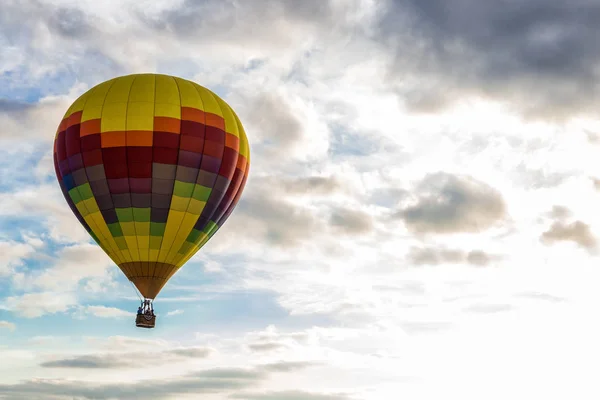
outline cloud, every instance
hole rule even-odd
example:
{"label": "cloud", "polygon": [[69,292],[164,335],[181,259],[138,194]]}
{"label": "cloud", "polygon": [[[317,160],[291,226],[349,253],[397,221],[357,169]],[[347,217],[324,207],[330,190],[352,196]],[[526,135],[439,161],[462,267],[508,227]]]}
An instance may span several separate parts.
{"label": "cloud", "polygon": [[40,245],[37,241],[27,240],[25,242],[5,241],[0,240],[0,276],[6,276],[12,273],[15,267],[23,265],[24,261],[35,254],[43,244],[43,241]]}
{"label": "cloud", "polygon": [[13,296],[0,300],[0,308],[14,312],[26,318],[34,318],[39,317],[45,314],[51,314],[59,312],[64,312],[78,303],[73,292],[40,292],[38,293],[29,293],[19,296]]}
{"label": "cloud", "polygon": [[232,395],[230,398],[248,400],[350,400],[354,397],[350,397],[346,394],[327,394],[302,391],[278,391],[280,392],[275,392],[239,394]]}
{"label": "cloud", "polygon": [[589,225],[581,221],[575,221],[571,223],[566,223],[561,221],[557,221],[552,224],[550,228],[541,235],[541,241],[546,244],[549,244],[562,241],[568,241],[573,242],[586,249],[589,250],[596,248],[597,242],[596,238],[592,233]]}
{"label": "cloud", "polygon": [[365,234],[371,231],[374,226],[372,217],[368,214],[362,211],[345,208],[338,208],[333,211],[330,218],[330,224],[337,230],[350,235],[361,234]]}
{"label": "cloud", "polygon": [[167,312],[166,317],[171,316],[180,315],[184,313],[184,311],[179,309],[178,309],[176,310],[175,310]]}
{"label": "cloud", "polygon": [[507,304],[474,304],[466,308],[466,311],[480,313],[488,314],[502,312],[514,310],[514,306]]}
{"label": "cloud", "polygon": [[[89,400],[107,400],[117,398],[125,400],[143,398],[154,400],[172,398],[186,393],[205,394],[216,393],[225,395],[249,389],[261,383],[270,377],[270,373],[275,371],[270,364],[256,366],[252,368],[214,368],[190,372],[185,375],[162,380],[158,379],[146,380],[131,383],[127,382],[111,383],[98,383],[70,380],[52,380],[36,379],[13,384],[0,385],[0,396],[4,394],[26,398],[36,397],[41,399],[52,398],[64,399],[73,397]],[[293,372],[295,368],[278,367],[277,372]],[[92,365],[99,360],[93,360],[88,364],[84,361],[74,363],[81,365]],[[302,367],[298,364],[296,369]]]}
{"label": "cloud", "polygon": [[451,264],[464,263],[481,266],[488,265],[494,257],[481,250],[472,250],[468,252],[456,249],[452,249],[431,247],[412,247],[408,255],[408,259],[411,264],[419,266],[422,265],[436,265],[449,263]]}
{"label": "cloud", "polygon": [[558,205],[555,205],[549,213],[549,216],[554,219],[558,220],[562,220],[568,217],[572,214],[570,210],[566,207]]}
{"label": "cloud", "polygon": [[140,362],[145,362],[164,365],[194,359],[203,359],[208,357],[214,351],[210,348],[204,347],[180,347],[161,351],[131,352],[127,352],[104,354],[93,354],[83,355],[67,358],[63,358],[45,362],[39,365],[46,368],[98,369],[131,368],[139,367]]}
{"label": "cloud", "polygon": [[248,346],[252,351],[259,352],[267,352],[281,349],[287,347],[285,344],[276,342],[266,342],[264,343],[253,343],[248,345]]}
{"label": "cloud", "polygon": [[410,107],[419,110],[436,110],[468,95],[486,96],[513,105],[515,111],[528,115],[554,118],[594,112],[598,105],[597,67],[600,62],[600,34],[596,28],[599,20],[596,3],[583,0],[567,3],[539,0],[496,2],[491,3],[474,0],[435,0],[424,2],[417,0],[390,0],[382,10],[378,28],[379,41],[387,47],[393,58],[389,73],[397,78],[398,92]]}
{"label": "cloud", "polygon": [[10,331],[14,331],[16,329],[16,325],[13,323],[6,321],[1,321],[0,319],[0,329],[6,329]]}
{"label": "cloud", "polygon": [[504,201],[500,193],[495,189],[486,184],[468,176],[458,176],[440,172],[428,175],[417,185],[416,204],[403,208],[394,215],[403,220],[408,228],[415,233],[439,233],[476,232],[489,227],[503,218],[506,212]]}
{"label": "cloud", "polygon": [[130,312],[117,308],[113,307],[99,306],[86,306],[81,308],[83,313],[92,315],[96,317],[105,318],[112,318],[131,317],[135,316],[135,313]]}

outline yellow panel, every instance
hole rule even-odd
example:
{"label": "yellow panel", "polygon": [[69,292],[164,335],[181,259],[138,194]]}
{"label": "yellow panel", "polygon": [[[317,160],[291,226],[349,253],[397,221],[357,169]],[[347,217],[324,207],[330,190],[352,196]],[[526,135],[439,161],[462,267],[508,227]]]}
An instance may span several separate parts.
{"label": "yellow panel", "polygon": [[131,103],[134,102],[147,102],[154,103],[155,87],[155,76],[152,74],[137,74],[131,88],[128,101]]}
{"label": "yellow panel", "polygon": [[76,112],[81,111],[83,110],[85,105],[86,101],[90,94],[90,91],[87,91],[74,101],[65,114],[63,118],[63,119],[71,115]]}
{"label": "yellow panel", "polygon": [[136,130],[145,131],[152,131],[154,124],[154,103],[144,102],[137,102],[133,103],[129,102],[127,109],[127,114],[126,127],[128,131]]}
{"label": "yellow panel", "polygon": [[183,255],[178,253],[176,257],[172,259],[172,264],[177,266],[181,266],[180,261],[181,263],[181,259],[185,256]]}
{"label": "yellow panel", "polygon": [[75,205],[77,209],[83,218],[90,214],[85,205],[83,201],[81,201]]}
{"label": "yellow panel", "polygon": [[128,248],[129,251],[131,255],[134,259],[134,261],[139,259],[139,251],[137,243],[137,237],[135,236],[123,236],[126,241]]}
{"label": "yellow panel", "polygon": [[101,128],[101,132],[121,131],[121,132],[126,130],[127,103],[123,102],[115,103],[109,103],[107,102],[104,106],[102,111]]}
{"label": "yellow panel", "polygon": [[156,75],[156,84],[155,88],[156,92],[155,102],[158,104],[169,104],[173,105],[180,106],[180,96],[178,87],[176,82],[174,78],[169,76],[163,75]]}
{"label": "yellow panel", "polygon": [[105,106],[109,104],[116,103],[127,103],[131,87],[136,76],[134,75],[129,75],[121,77],[115,79],[107,94],[105,102]]}
{"label": "yellow panel", "polygon": [[125,262],[133,262],[133,259],[128,250],[121,250],[120,253],[121,257],[123,258]]}
{"label": "yellow panel", "polygon": [[137,236],[138,243],[138,247],[141,249],[147,249],[149,248],[149,244],[150,238],[149,236]]}
{"label": "yellow panel", "polygon": [[150,236],[150,248],[153,248],[158,246],[160,248],[162,241],[162,237],[158,236]]}
{"label": "yellow panel", "polygon": [[230,107],[221,99],[216,95],[213,94],[215,98],[221,109],[221,113],[224,118],[225,124],[225,130],[230,133],[239,138],[239,134],[238,125],[236,119]]}
{"label": "yellow panel", "polygon": [[90,120],[96,119],[100,119],[102,115],[102,106],[87,106],[87,104],[83,112],[81,122],[84,122]]}
{"label": "yellow panel", "polygon": [[189,213],[185,213],[178,232],[169,252],[169,255],[166,259],[169,264],[176,255],[186,239],[189,235],[192,230],[198,219],[198,216]]}
{"label": "yellow panel", "polygon": [[171,200],[170,209],[173,210],[184,212],[187,210],[190,199],[191,198],[185,198],[173,195]]}
{"label": "yellow panel", "polygon": [[101,116],[102,107],[104,103],[107,94],[115,79],[113,79],[106,82],[104,82],[94,87],[91,91],[91,93],[85,105],[82,116],[82,122],[87,121],[93,119],[99,119]]}
{"label": "yellow panel", "polygon": [[87,208],[90,213],[95,213],[100,211],[96,201],[94,197],[88,199],[83,201],[83,202]]}
{"label": "yellow panel", "polygon": [[136,236],[137,234],[134,222],[119,222],[121,229],[123,233],[123,236]]}
{"label": "yellow panel", "polygon": [[193,83],[193,84],[200,96],[202,100],[204,107],[204,111],[207,112],[222,116],[222,112],[220,107],[215,98],[215,96],[212,92],[205,88],[197,84]]}
{"label": "yellow panel", "polygon": [[86,110],[89,107],[101,107],[104,103],[107,94],[109,90],[115,81],[115,78],[110,80],[102,83],[94,87],[92,92],[85,106]]}
{"label": "yellow panel", "polygon": [[194,214],[199,216],[203,210],[206,204],[206,202],[197,200],[198,199],[191,198],[188,207],[187,212]]}
{"label": "yellow panel", "polygon": [[201,97],[195,87],[194,84],[189,81],[178,78],[175,78],[179,89],[182,107],[192,107],[201,110],[205,110],[205,108]]}
{"label": "yellow panel", "polygon": [[184,217],[185,213],[180,211],[170,210],[169,213],[165,230],[158,259],[159,262],[164,262],[165,259],[169,250],[172,245]]}
{"label": "yellow panel", "polygon": [[237,121],[240,140],[240,146],[239,151],[241,155],[247,158],[248,162],[250,161],[250,151],[247,136],[242,124],[237,115],[234,111],[233,114],[236,120]]}
{"label": "yellow panel", "polygon": [[181,109],[180,105],[169,104],[163,103],[156,103],[154,113],[155,116],[168,117],[179,119],[181,119]]}
{"label": "yellow panel", "polygon": [[136,235],[139,236],[149,236],[150,234],[150,222],[142,222],[134,221],[135,225]]}
{"label": "yellow panel", "polygon": [[149,251],[149,261],[157,261],[159,253],[159,250],[155,250],[151,249]]}
{"label": "yellow panel", "polygon": [[141,249],[139,250],[140,254],[139,261],[150,261],[149,254],[149,250],[147,249]]}
{"label": "yellow panel", "polygon": [[104,221],[100,212],[92,214],[88,214],[84,219],[92,231],[96,236],[103,246],[109,250],[108,254],[111,259],[117,263],[121,261],[121,260],[118,254],[118,247],[110,234],[106,235],[102,228],[102,225],[106,226]]}

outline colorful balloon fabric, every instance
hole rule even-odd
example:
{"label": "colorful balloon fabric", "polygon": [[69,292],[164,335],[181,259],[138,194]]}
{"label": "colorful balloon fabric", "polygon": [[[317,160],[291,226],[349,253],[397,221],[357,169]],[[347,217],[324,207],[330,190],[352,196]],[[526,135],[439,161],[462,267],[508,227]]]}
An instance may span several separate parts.
{"label": "colorful balloon fabric", "polygon": [[228,104],[208,89],[185,79],[159,74],[137,74],[115,78],[93,87],[74,102],[64,116],[57,131],[54,143],[54,158],[56,174],[66,200],[77,218],[93,238],[134,284],[145,298],[154,299],[171,276],[208,241],[229,217],[241,196],[249,172],[249,146],[246,134],[238,117]]}

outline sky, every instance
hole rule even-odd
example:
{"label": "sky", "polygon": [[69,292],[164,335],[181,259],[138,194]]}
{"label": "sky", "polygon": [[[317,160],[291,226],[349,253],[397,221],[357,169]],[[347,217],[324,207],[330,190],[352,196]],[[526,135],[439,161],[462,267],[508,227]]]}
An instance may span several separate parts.
{"label": "sky", "polygon": [[[600,234],[600,119],[600,3],[584,0],[506,0],[498,3],[475,0],[124,0],[107,2],[87,0],[2,0],[0,23],[0,399],[104,400],[123,399],[287,400],[504,399],[599,399],[597,367],[600,351],[598,238]],[[57,126],[70,103],[95,84],[122,74],[158,72],[187,78],[216,92],[237,112],[250,140],[252,165],[242,199],[222,229],[169,282],[156,300],[157,328],[144,331],[133,326],[138,299],[128,280],[78,224],[63,198],[53,170],[52,145]]]}

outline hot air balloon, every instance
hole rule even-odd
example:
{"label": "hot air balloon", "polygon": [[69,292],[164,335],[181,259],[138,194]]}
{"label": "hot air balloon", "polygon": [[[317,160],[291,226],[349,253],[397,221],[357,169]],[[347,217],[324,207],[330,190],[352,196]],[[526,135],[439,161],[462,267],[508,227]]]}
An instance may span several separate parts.
{"label": "hot air balloon", "polygon": [[247,136],[238,117],[229,105],[213,92],[193,82],[177,77],[159,74],[135,74],[115,78],[99,84],[80,96],[67,110],[57,130],[54,143],[54,161],[57,178],[66,201],[77,218],[91,236],[135,286],[143,298],[136,320],[136,326],[152,328],[155,322],[153,301],[167,282],[215,233],[229,217],[239,200],[247,180],[249,169],[249,146]]}

